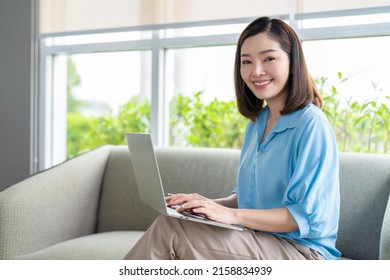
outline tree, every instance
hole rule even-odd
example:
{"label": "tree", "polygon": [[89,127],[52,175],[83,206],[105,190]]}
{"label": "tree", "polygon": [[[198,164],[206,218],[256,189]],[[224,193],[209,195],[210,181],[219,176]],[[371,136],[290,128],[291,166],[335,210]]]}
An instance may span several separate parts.
{"label": "tree", "polygon": [[80,75],[78,73],[73,60],[68,55],[67,64],[67,113],[78,112],[79,108],[85,105],[85,102],[79,100],[75,98],[73,93],[72,91],[76,86],[80,85],[81,81]]}

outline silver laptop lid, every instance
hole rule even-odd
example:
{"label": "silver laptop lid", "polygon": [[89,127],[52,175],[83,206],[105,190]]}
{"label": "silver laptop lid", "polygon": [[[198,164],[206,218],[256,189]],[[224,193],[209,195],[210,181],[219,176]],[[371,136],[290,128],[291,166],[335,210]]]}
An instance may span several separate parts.
{"label": "silver laptop lid", "polygon": [[158,165],[150,135],[146,133],[126,133],[126,136],[131,159],[137,184],[138,191],[141,201],[161,213],[167,214],[167,210],[165,202],[165,195],[163,189],[160,175]]}

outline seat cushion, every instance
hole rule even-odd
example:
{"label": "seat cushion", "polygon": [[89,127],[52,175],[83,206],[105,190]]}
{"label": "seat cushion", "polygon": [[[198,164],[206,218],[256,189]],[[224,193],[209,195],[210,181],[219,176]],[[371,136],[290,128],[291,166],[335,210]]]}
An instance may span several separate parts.
{"label": "seat cushion", "polygon": [[66,241],[49,247],[36,252],[18,257],[15,259],[22,260],[121,260],[140,238],[144,232],[140,231],[116,231],[114,232],[107,232],[90,235]]}

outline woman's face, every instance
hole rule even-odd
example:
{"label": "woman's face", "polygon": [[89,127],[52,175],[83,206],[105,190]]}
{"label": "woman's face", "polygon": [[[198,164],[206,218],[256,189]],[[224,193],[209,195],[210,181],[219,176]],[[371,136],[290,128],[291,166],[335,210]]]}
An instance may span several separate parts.
{"label": "woman's face", "polygon": [[288,80],[290,72],[290,61],[287,53],[281,49],[280,44],[265,33],[260,33],[256,35],[248,38],[244,42],[241,48],[241,55],[240,74],[245,83],[257,98],[266,100],[268,105],[277,102],[283,107],[284,102],[284,96],[282,92]]}

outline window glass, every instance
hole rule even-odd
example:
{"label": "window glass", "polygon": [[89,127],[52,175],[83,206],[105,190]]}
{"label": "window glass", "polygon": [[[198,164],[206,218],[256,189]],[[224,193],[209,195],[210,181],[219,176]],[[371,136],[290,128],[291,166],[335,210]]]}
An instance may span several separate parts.
{"label": "window glass", "polygon": [[166,52],[166,95],[170,110],[170,145],[179,146],[199,146],[241,148],[243,132],[246,122],[239,114],[236,106],[234,90],[233,69],[234,62],[235,46],[220,46],[214,47],[171,49]]}
{"label": "window glass", "polygon": [[150,130],[150,116],[151,76],[150,65],[151,56],[149,51],[125,51],[121,52],[113,52],[78,54],[68,56],[67,63],[67,115],[66,119],[67,133],[67,159],[80,153],[105,144],[125,144],[124,133],[128,131],[137,131],[145,132]]}
{"label": "window glass", "polygon": [[390,63],[390,55],[388,51],[390,47],[390,37],[372,37],[367,38],[309,41],[303,43],[309,69],[322,89],[325,100],[325,105],[324,109],[333,125],[338,138],[339,150],[343,151],[390,153],[390,116],[389,112],[390,104],[390,83],[387,68]]}

